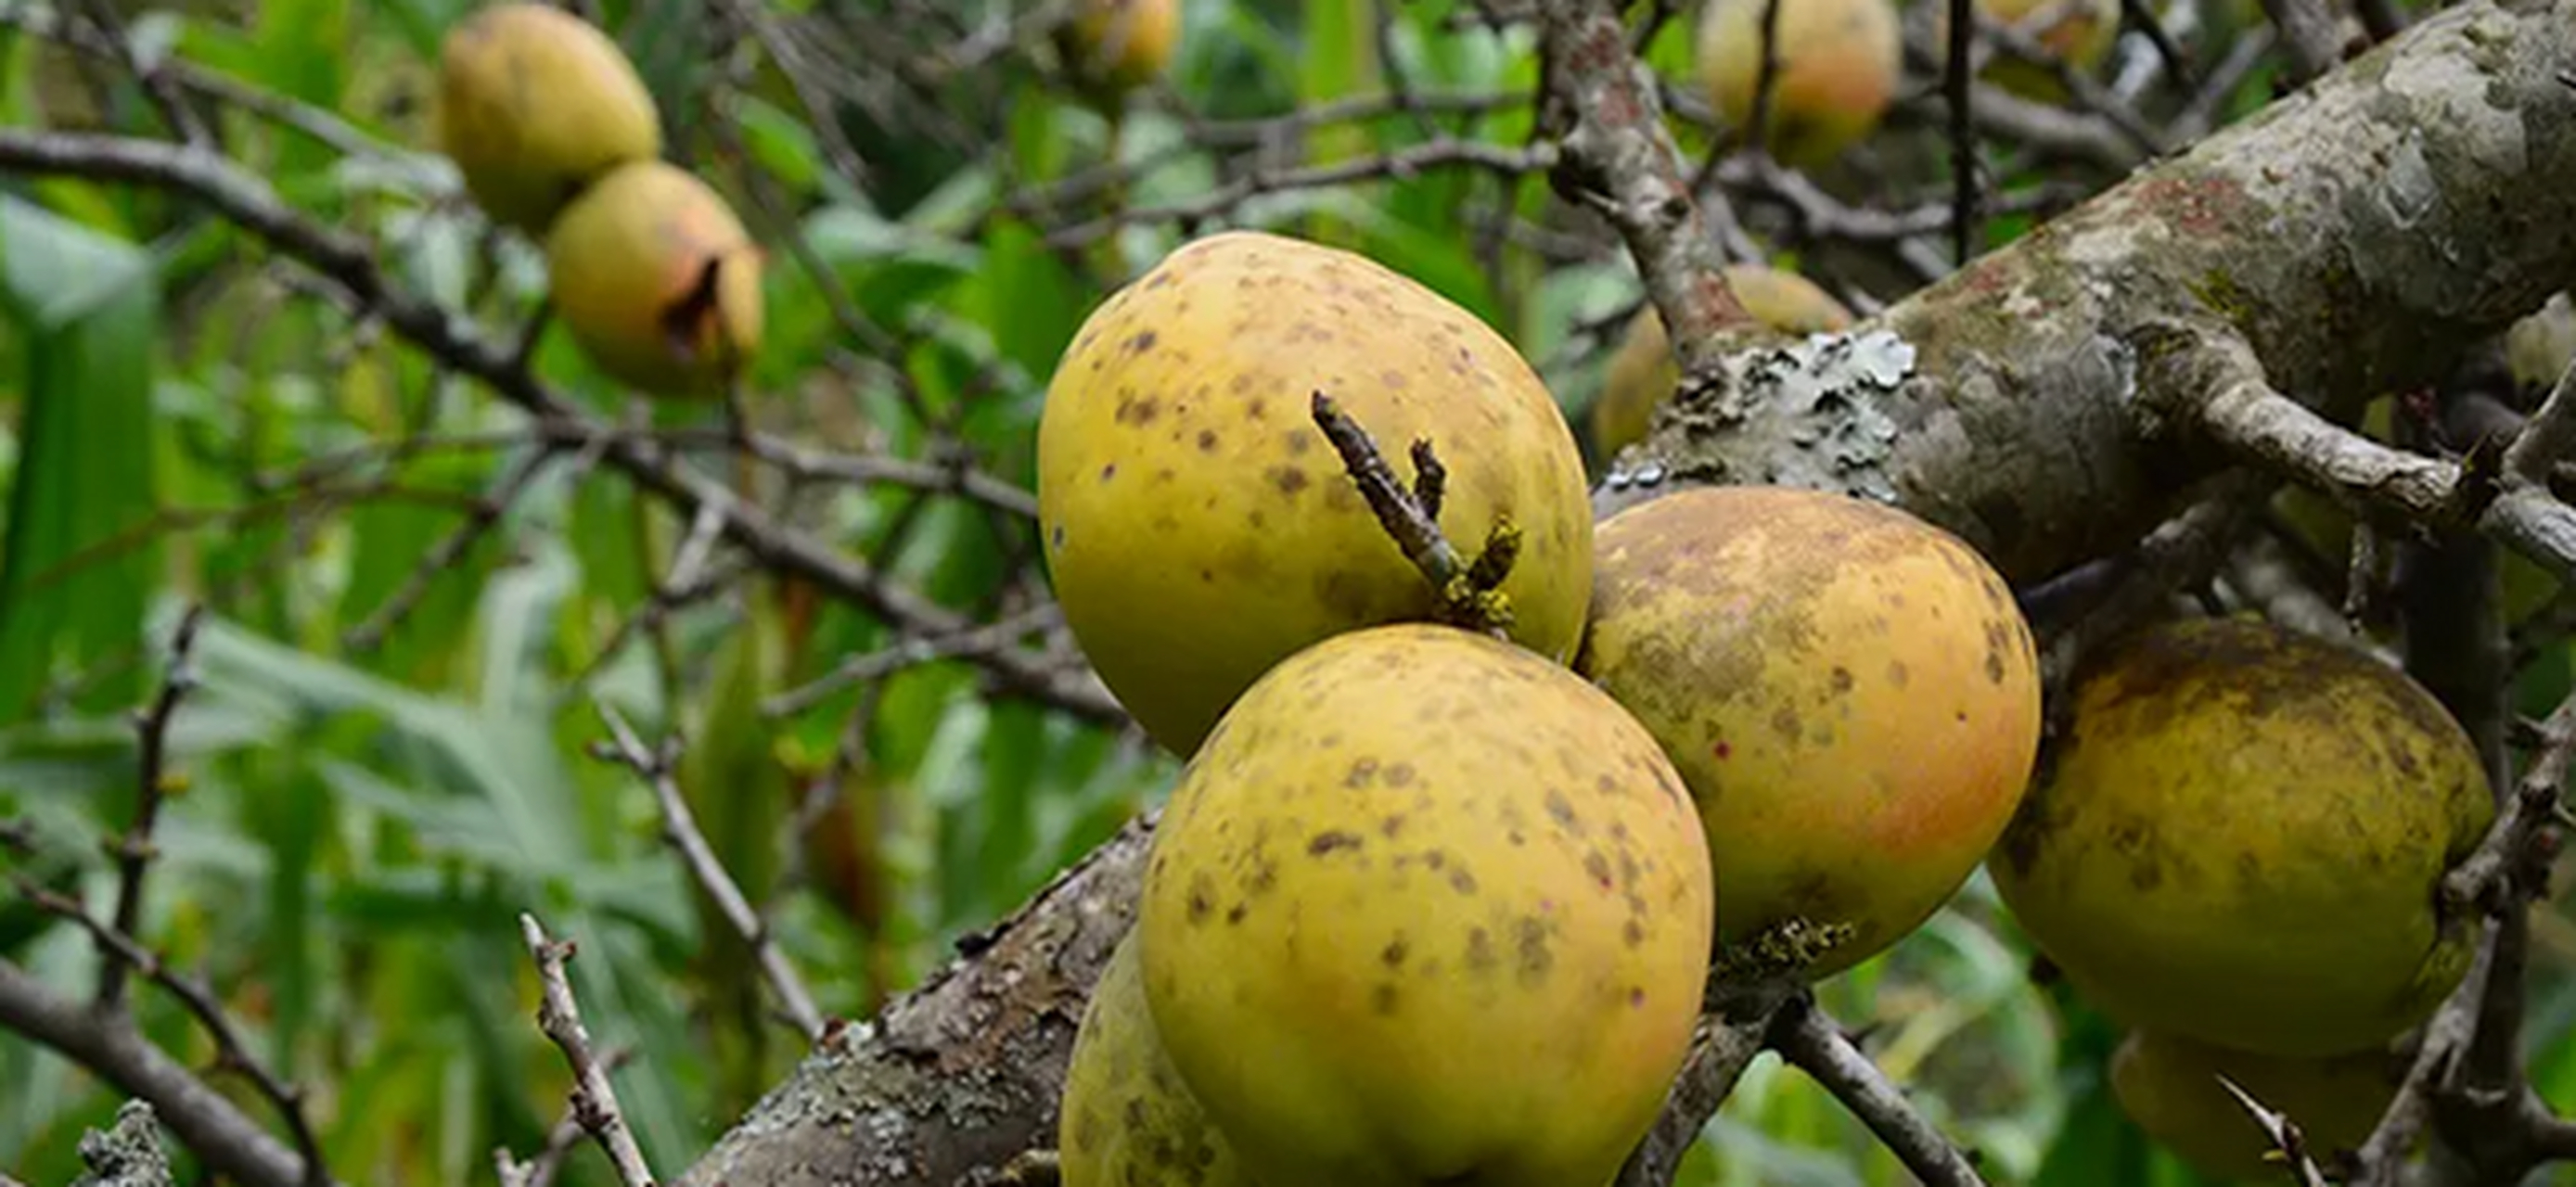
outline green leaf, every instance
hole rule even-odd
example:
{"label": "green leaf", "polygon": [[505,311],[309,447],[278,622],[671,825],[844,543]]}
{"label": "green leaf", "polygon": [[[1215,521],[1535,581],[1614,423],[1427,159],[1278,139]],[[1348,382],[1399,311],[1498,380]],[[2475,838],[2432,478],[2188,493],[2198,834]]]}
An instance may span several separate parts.
{"label": "green leaf", "polygon": [[[134,652],[149,590],[157,584],[159,548],[147,531],[155,510],[152,456],[154,357],[159,328],[158,289],[150,259],[143,251],[76,226],[24,202],[0,196],[0,293],[25,339],[27,405],[20,433],[24,455],[10,485],[0,566],[0,724],[22,716],[59,668],[83,668]],[[141,664],[94,684],[86,705],[129,703],[140,695]]]}

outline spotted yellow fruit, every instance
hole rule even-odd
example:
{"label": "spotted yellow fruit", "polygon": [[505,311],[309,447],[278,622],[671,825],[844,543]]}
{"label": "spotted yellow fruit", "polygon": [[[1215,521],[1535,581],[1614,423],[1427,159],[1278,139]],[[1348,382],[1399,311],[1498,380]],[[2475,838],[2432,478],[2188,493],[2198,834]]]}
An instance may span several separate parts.
{"label": "spotted yellow fruit", "polygon": [[2111,1063],[2111,1085],[2123,1112],[2151,1139],[2210,1176],[2231,1181],[2273,1183],[2287,1182],[2280,1165],[2265,1156],[2277,1147],[2250,1113],[2218,1081],[2222,1074],[2268,1109],[2286,1114],[2299,1127],[2309,1156],[2327,1165],[2337,1151],[2356,1150],[2366,1141],[2393,1098],[2406,1063],[2380,1048],[2318,1059],[2296,1059],[2226,1050],[2156,1032],[2136,1031],[2123,1040]]}
{"label": "spotted yellow fruit", "polygon": [[2148,629],[2089,664],[2072,691],[2063,741],[1989,864],[2007,905],[2082,997],[2126,1024],[2265,1055],[2324,1056],[2376,1045],[2425,1018],[2466,973],[2478,929],[2474,913],[2446,911],[2437,890],[2446,870],[2478,844],[2495,812],[2478,757],[2465,733],[2430,694],[2401,673],[2361,653],[2253,620],[2182,621]]}
{"label": "spotted yellow fruit", "polygon": [[[1658,312],[1650,305],[1638,311],[1608,366],[1603,389],[1590,410],[1590,427],[1596,450],[1605,459],[1646,436],[1655,410],[1672,395],[1680,377],[1669,340]],[[1756,321],[1781,334],[1798,335],[1844,329],[1854,320],[1850,310],[1813,282],[1795,273],[1757,265],[1734,265],[1723,270],[1737,297]]]}
{"label": "spotted yellow fruit", "polygon": [[1057,29],[1056,44],[1067,68],[1079,84],[1102,98],[1116,99],[1160,76],[1171,62],[1183,28],[1181,0],[1077,0],[1068,20]]}
{"label": "spotted yellow fruit", "polygon": [[1448,475],[1439,522],[1448,538],[1471,555],[1505,516],[1523,532],[1519,558],[1503,588],[1515,617],[1511,637],[1547,657],[1568,659],[1580,636],[1591,583],[1592,522],[1581,456],[1556,401],[1521,356],[1483,322],[1411,280],[1356,254],[1265,233],[1227,231],[1186,245],[1094,310],[1061,360],[1048,390],[1038,435],[1038,500],[1048,566],[1069,627],[1108,687],[1148,733],[1176,754],[1189,755],[1228,704],[1268,668],[1299,649],[1345,630],[1432,615],[1434,591],[1377,521],[1311,417],[1311,395],[1322,390],[1374,438],[1402,481],[1414,480],[1410,443],[1427,437]]}
{"label": "spotted yellow fruit", "polygon": [[1656,1116],[1688,1046],[1710,957],[1711,875],[1702,835],[1681,782],[1644,729],[1578,676],[1515,645],[1447,627],[1407,623],[1338,635],[1281,663],[1243,696],[1187,767],[1154,837],[1140,912],[1147,1001],[1174,1065],[1250,1166],[1268,1182],[1373,1187],[1469,1182],[1486,1187],[1604,1187]]}
{"label": "spotted yellow fruit", "polygon": [[674,396],[717,396],[758,349],[763,327],[762,254],[724,200],[697,178],[669,163],[647,160],[622,166],[592,185],[558,219],[547,240],[552,307],[588,359],[607,374],[650,393]]}
{"label": "spotted yellow fruit", "polygon": [[439,150],[457,164],[468,193],[494,221],[539,235],[584,187],[620,164],[653,159],[662,151],[661,125],[652,97],[617,44],[596,28],[568,12],[539,3],[503,3],[484,8],[451,29],[443,39],[432,127]]}
{"label": "spotted yellow fruit", "polygon": [[1839,495],[1777,486],[1689,488],[1624,510],[1599,528],[1594,619],[1577,667],[1649,728],[1693,791],[1719,878],[1717,934],[1724,945],[1792,919],[1854,927],[1853,936],[1808,969],[1821,979],[1878,953],[1921,924],[1969,877],[2007,824],[2029,783],[2041,726],[2041,691],[2031,633],[2001,577],[1967,544],[1901,511]]}
{"label": "spotted yellow fruit", "polygon": [[[1826,164],[1874,131],[1890,105],[1902,73],[1902,42],[1897,10],[1888,0],[1778,0],[1775,26],[1773,92],[1765,117],[1765,146],[1776,159],[1797,168],[1814,168]],[[1709,0],[1698,27],[1696,49],[1702,84],[1714,108],[1739,135],[1749,135],[1761,73],[1763,0]]]}
{"label": "spotted yellow fruit", "polygon": [[1059,1114],[1059,1170],[1064,1187],[1258,1187],[1172,1067],[1153,1026],[1143,986],[1136,933],[1132,931],[1118,944],[1095,986],[1079,1026],[1066,1075]]}

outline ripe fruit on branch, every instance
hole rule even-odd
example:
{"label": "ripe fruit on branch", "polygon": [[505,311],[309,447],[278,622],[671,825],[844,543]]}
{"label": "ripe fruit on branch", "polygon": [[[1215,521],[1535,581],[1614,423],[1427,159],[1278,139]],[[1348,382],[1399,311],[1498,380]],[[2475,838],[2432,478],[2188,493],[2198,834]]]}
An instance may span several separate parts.
{"label": "ripe fruit on branch", "polygon": [[1322,390],[1378,442],[1403,482],[1416,478],[1403,446],[1428,437],[1448,475],[1438,523],[1460,550],[1473,552],[1505,516],[1523,533],[1517,562],[1501,588],[1514,617],[1510,635],[1542,656],[1568,658],[1579,640],[1591,584],[1592,522],[1581,457],[1555,401],[1526,362],[1484,323],[1413,281],[1356,254],[1256,232],[1223,232],[1182,247],[1094,311],[1062,358],[1050,385],[1038,433],[1038,496],[1048,567],[1069,626],[1106,684],[1146,731],[1174,753],[1189,755],[1228,704],[1275,662],[1339,631],[1431,616],[1435,592],[1377,521],[1311,417],[1312,394]]}
{"label": "ripe fruit on branch", "polygon": [[1652,731],[1694,793],[1718,877],[1718,938],[1729,945],[1792,919],[1853,926],[1854,934],[1807,970],[1817,979],[1849,968],[1913,930],[1966,881],[2011,817],[2029,781],[2040,734],[2040,683],[2029,629],[2001,578],[1965,543],[1900,511],[1840,495],[1781,487],[1691,487],[1625,510],[1599,527],[1593,621],[1577,667]]}
{"label": "ripe fruit on branch", "polygon": [[560,211],[588,184],[622,163],[658,158],[663,143],[654,101],[620,48],[601,31],[568,12],[537,3],[502,3],[483,9],[450,30],[443,41],[433,124],[438,148],[458,166],[467,190],[491,219],[532,234],[542,234]]}
{"label": "ripe fruit on branch", "polygon": [[2279,1183],[2281,1167],[2264,1156],[2276,1147],[2258,1123],[2216,1078],[2223,1074],[2268,1109],[2286,1114],[2300,1129],[2309,1154],[2323,1163],[2334,1151],[2357,1149],[2366,1141],[2393,1098],[2404,1065],[2380,1048],[2318,1059],[2285,1058],[2221,1049],[2158,1032],[2134,1031],[2118,1047],[2111,1064],[2110,1083],[2123,1112],[2152,1139],[2211,1177]]}
{"label": "ripe fruit on branch", "polygon": [[1064,1187],[1134,1187],[1143,1183],[1207,1187],[1253,1187],[1253,1182],[1172,1066],[1155,1031],[1143,987],[1137,932],[1131,930],[1115,949],[1094,988],[1077,1033],[1063,1087],[1058,1134],[1059,1169]]}
{"label": "ripe fruit on branch", "polygon": [[2445,872],[2478,844],[2494,816],[2489,790],[2472,743],[2438,702],[2402,673],[2359,653],[2256,621],[2198,620],[2153,627],[2102,656],[2077,678],[2062,743],[1989,864],[2006,904],[2084,998],[2124,1023],[2260,1054],[2319,1057],[2377,1045],[2423,1019],[2465,974],[2478,931],[2473,913],[2447,910],[2438,889]]}
{"label": "ripe fruit on branch", "polygon": [[1078,0],[1068,19],[1056,30],[1056,45],[1064,63],[1078,84],[1103,99],[1113,101],[1160,75],[1168,67],[1180,36],[1182,17],[1180,0]]}
{"label": "ripe fruit on branch", "polygon": [[1503,641],[1446,626],[1403,624],[1339,635],[1285,660],[1243,695],[1187,766],[1155,837],[1139,909],[1147,998],[1173,1064],[1249,1165],[1270,1182],[1375,1187],[1453,1182],[1502,1187],[1604,1187],[1656,1116],[1688,1046],[1710,956],[1711,885],[1707,851],[1685,790],[1652,738],[1607,697],[1568,670]]}
{"label": "ripe fruit on branch", "polygon": [[604,372],[645,391],[663,395],[715,396],[757,349],[762,331],[761,253],[723,198],[686,171],[658,160],[625,164],[596,182],[559,216],[547,240],[551,304],[587,357]]}
{"label": "ripe fruit on branch", "polygon": [[[1796,168],[1821,166],[1874,131],[1892,100],[1902,69],[1902,40],[1897,12],[1889,0],[1777,0],[1771,99],[1766,109],[1764,145],[1773,157]],[[1696,51],[1703,85],[1712,105],[1741,138],[1749,135],[1762,68],[1764,0],[1709,0],[1697,31]]]}
{"label": "ripe fruit on branch", "polygon": [[[1590,427],[1597,453],[1606,458],[1647,435],[1654,410],[1672,395],[1680,378],[1669,340],[1658,313],[1650,304],[1638,312],[1609,363],[1602,392],[1590,409]],[[1795,273],[1757,265],[1733,265],[1722,270],[1738,298],[1758,323],[1787,336],[1845,329],[1854,320],[1850,310],[1815,283]]]}

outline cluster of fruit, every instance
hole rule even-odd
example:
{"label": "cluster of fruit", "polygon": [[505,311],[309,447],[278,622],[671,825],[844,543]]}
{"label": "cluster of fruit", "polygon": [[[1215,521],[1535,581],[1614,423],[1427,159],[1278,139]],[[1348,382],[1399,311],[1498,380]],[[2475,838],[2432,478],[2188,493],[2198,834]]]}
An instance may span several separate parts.
{"label": "cluster of fruit", "polygon": [[2477,847],[2495,818],[2490,786],[2473,743],[2434,697],[2403,674],[2360,652],[2254,621],[2197,619],[2150,628],[2089,665],[2067,693],[2066,726],[2049,766],[1988,864],[2006,904],[2080,995],[2132,1030],[2113,1061],[2112,1087],[2128,1114],[2152,1137],[2215,1175],[2262,1175],[2271,1143],[2215,1078],[2222,1075],[2299,1123],[2314,1152],[2357,1147],[2390,1102],[2403,1061],[2388,1049],[2458,985],[2472,960],[2480,916],[2440,893],[2445,874]]}
{"label": "cluster of fruit", "polygon": [[[1703,87],[1713,107],[1740,136],[1750,134],[1763,78],[1763,24],[1768,10],[1772,26],[1769,104],[1763,108],[1763,146],[1772,156],[1796,168],[1819,168],[1874,132],[1891,104],[1903,69],[1903,43],[1897,7],[1888,0],[1709,0],[1697,30],[1696,57]],[[2022,34],[2035,59],[1998,54],[1989,59],[1980,76],[2013,94],[2043,102],[2058,101],[2066,92],[2058,71],[2088,71],[2105,57],[2119,33],[2120,0],[1975,0],[1978,18]],[[1945,43],[1948,5],[1935,4],[1934,43]]]}
{"label": "cluster of fruit", "polygon": [[491,219],[541,241],[547,257],[551,307],[587,358],[607,374],[642,391],[669,396],[719,396],[758,346],[763,321],[762,254],[722,196],[689,172],[662,160],[662,124],[652,96],[614,40],[572,14],[537,3],[503,3],[482,9],[450,30],[443,42],[434,123],[437,146],[457,165],[468,193]]}
{"label": "cluster of fruit", "polygon": [[[2189,622],[2150,629],[2087,665],[2043,772],[2039,668],[2029,628],[2002,578],[1967,544],[1896,509],[1826,493],[1771,487],[1692,487],[1592,523],[1581,462],[1558,404],[1514,348],[1472,315],[1364,256],[1264,233],[1230,230],[1187,243],[1094,311],[1058,364],[1039,429],[1041,531],[1059,602],[1087,657],[1146,732],[1188,761],[1153,841],[1138,915],[1084,1016],[1061,1106],[1060,1150],[1067,1183],[1606,1184],[1653,1119],[1683,1058],[1711,971],[1807,982],[1849,969],[1913,932],[1985,862],[2020,922],[2086,998],[2135,1032],[2113,1071],[2121,1100],[2149,1133],[2213,1169],[2259,1165],[2266,1138],[2215,1079],[2222,1073],[2299,1119],[2319,1145],[2358,1140],[2388,1096],[2378,1052],[2459,982],[2471,928],[2441,915],[2437,883],[2493,818],[2473,747],[2431,696],[2377,660],[2252,622]],[[1433,447],[1381,458],[1451,542],[1505,542],[1510,566],[1484,575],[1504,612],[1473,630],[1379,519],[1315,414],[1318,393],[1376,440]]]}
{"label": "cluster of fruit", "polygon": [[[1964,882],[2005,827],[2028,781],[2040,735],[2040,692],[2032,637],[2002,580],[1970,547],[1900,511],[1840,496],[1779,488],[1704,488],[1649,502],[1595,526],[1573,434],[1547,388],[1508,343],[1468,312],[1363,256],[1268,234],[1225,231],[1185,245],[1096,310],[1058,365],[1039,430],[1041,529],[1059,600],[1088,657],[1146,732],[1189,761],[1154,839],[1138,919],[1084,1020],[1063,1104],[1061,1146],[1068,1183],[1193,1182],[1271,1182],[1605,1184],[1654,1118],[1685,1055],[1714,955],[1792,928],[1835,941],[1785,972],[1810,979],[1851,967],[1915,928]],[[1443,596],[1385,531],[1311,412],[1319,392],[1377,441],[1430,442],[1442,476],[1420,502],[1452,542],[1516,541],[1493,633],[1437,622]],[[1422,454],[1388,450],[1399,483],[1421,486]]]}

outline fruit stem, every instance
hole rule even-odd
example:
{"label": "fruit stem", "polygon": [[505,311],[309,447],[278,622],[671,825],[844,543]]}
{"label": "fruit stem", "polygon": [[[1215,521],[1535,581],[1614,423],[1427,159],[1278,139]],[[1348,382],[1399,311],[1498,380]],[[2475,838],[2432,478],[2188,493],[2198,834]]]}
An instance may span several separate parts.
{"label": "fruit stem", "polygon": [[1438,603],[1436,614],[1441,621],[1501,638],[1514,620],[1509,598],[1500,588],[1517,559],[1523,533],[1507,516],[1498,516],[1482,550],[1472,563],[1464,562],[1436,522],[1447,478],[1428,438],[1415,441],[1409,451],[1417,473],[1416,485],[1408,490],[1367,432],[1319,388],[1312,393],[1312,418],[1341,457],[1352,480],[1386,532],[1427,581]]}

